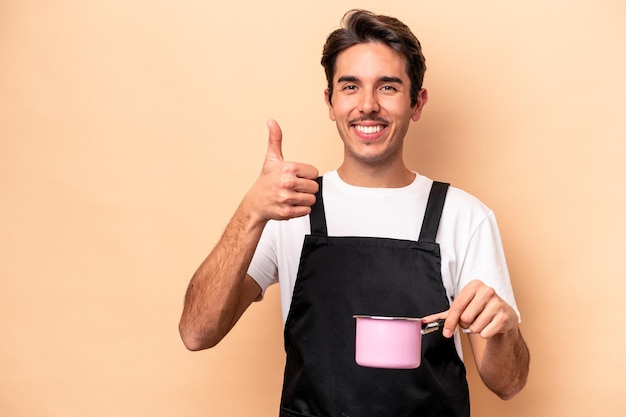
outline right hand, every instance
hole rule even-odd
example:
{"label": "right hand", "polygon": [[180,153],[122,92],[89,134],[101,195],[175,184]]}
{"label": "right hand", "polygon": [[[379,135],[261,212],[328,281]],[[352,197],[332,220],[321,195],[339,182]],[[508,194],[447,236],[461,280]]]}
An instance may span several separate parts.
{"label": "right hand", "polygon": [[282,153],[282,132],[276,120],[269,120],[267,124],[269,131],[269,138],[268,149],[260,176],[246,196],[247,203],[252,204],[253,210],[259,217],[259,221],[276,220],[285,220],[308,215],[311,211],[311,207],[315,202],[315,194],[319,188],[319,184],[315,181],[319,174],[316,168],[308,164],[292,162],[285,162]]}

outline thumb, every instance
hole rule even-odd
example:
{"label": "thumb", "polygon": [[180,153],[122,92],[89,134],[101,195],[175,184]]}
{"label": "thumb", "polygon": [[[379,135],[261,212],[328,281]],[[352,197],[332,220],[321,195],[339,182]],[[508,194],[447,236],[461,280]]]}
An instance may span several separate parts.
{"label": "thumb", "polygon": [[267,123],[269,131],[269,139],[268,148],[266,156],[266,160],[272,160],[283,161],[282,148],[282,132],[280,127],[276,121],[270,118]]}

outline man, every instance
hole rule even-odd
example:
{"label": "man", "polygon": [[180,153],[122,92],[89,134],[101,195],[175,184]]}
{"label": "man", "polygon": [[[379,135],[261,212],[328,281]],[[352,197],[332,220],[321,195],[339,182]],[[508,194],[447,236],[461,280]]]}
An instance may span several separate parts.
{"label": "man", "polygon": [[[345,147],[342,166],[318,179],[318,170],[311,165],[283,161],[281,150],[282,133],[276,121],[268,121],[269,145],[262,172],[241,203],[217,245],[195,273],[187,291],[180,329],[184,343],[191,351],[213,347],[226,335],[250,304],[271,284],[280,281],[285,333],[286,363],[280,416],[469,416],[469,397],[457,326],[468,329],[474,359],[484,384],[503,399],[511,398],[524,387],[528,372],[529,354],[518,327],[519,321],[494,214],[475,198],[446,184],[434,182],[405,167],[402,147],[410,122],[419,120],[429,95],[422,85],[425,65],[419,42],[406,25],[393,18],[355,9],[344,16],[343,26],[328,37],[321,60],[327,75],[326,104]],[[354,314],[421,317],[427,322],[445,318],[442,332],[424,337],[422,366],[412,370],[364,368],[354,363]]]}

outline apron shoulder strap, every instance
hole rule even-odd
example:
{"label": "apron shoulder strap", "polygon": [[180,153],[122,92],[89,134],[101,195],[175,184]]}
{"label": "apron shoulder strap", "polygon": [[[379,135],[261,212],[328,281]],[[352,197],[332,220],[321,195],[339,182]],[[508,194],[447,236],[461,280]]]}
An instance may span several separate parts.
{"label": "apron shoulder strap", "polygon": [[322,183],[323,177],[321,176],[316,179],[319,185],[319,189],[316,195],[316,200],[313,206],[310,216],[311,235],[320,235],[327,236],[327,226],[324,207],[323,203],[322,192]]}
{"label": "apron shoulder strap", "polygon": [[435,242],[436,236],[440,221],[441,216],[443,209],[448,188],[450,184],[436,181],[434,181],[431,188],[419,237],[419,241]]}

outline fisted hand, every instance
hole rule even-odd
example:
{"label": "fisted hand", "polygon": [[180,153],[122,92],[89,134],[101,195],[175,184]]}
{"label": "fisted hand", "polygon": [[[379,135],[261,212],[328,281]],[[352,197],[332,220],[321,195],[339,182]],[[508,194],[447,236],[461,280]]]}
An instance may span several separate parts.
{"label": "fisted hand", "polygon": [[474,280],[465,286],[452,303],[448,311],[422,318],[428,323],[440,319],[445,319],[443,334],[447,337],[452,337],[455,328],[459,325],[468,332],[478,334],[485,339],[491,338],[501,333],[506,333],[517,329],[519,319],[515,310],[496,294],[495,290],[478,280]]}
{"label": "fisted hand", "polygon": [[259,177],[246,197],[247,202],[252,205],[253,209],[261,221],[274,220],[285,220],[310,214],[311,206],[315,203],[315,194],[319,188],[316,179],[320,172],[314,167],[307,164],[292,162],[285,162],[282,153],[282,132],[277,122],[270,119],[267,123],[269,131],[269,139],[268,148],[261,173]]}

